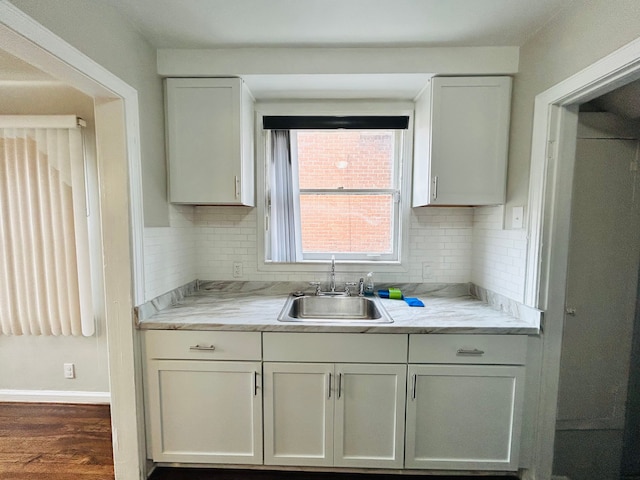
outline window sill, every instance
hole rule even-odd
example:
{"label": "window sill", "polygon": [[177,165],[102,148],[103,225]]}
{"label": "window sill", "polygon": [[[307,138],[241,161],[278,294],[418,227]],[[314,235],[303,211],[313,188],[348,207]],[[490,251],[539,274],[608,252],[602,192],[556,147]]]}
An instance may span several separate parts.
{"label": "window sill", "polygon": [[[375,271],[375,273],[404,273],[409,271],[408,265],[401,262],[383,261],[345,261],[336,261],[336,269],[341,273],[356,273],[360,274],[364,272]],[[330,265],[330,260],[316,260],[310,261],[291,263],[268,262],[258,261],[258,271],[267,272],[289,272],[293,273],[316,272],[327,273]]]}

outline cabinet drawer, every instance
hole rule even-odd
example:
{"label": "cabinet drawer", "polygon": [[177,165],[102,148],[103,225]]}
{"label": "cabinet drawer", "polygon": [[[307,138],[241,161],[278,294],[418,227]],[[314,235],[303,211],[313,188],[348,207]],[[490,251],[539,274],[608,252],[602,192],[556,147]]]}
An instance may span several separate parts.
{"label": "cabinet drawer", "polygon": [[332,333],[285,333],[265,332],[263,336],[265,361],[329,362],[407,363],[407,334],[354,334]]}
{"label": "cabinet drawer", "polygon": [[523,335],[457,335],[435,334],[415,334],[410,336],[409,343],[409,363],[503,364],[516,365],[524,365],[526,361],[527,337]]}
{"label": "cabinet drawer", "polygon": [[148,330],[144,334],[146,353],[147,358],[162,359],[191,359],[232,360],[261,360],[261,334],[257,332],[229,332],[207,331],[158,331]]}

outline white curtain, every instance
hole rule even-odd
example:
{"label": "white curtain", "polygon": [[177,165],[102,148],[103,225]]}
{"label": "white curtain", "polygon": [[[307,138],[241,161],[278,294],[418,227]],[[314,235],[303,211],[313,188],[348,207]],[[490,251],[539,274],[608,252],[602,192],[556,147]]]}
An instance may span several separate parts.
{"label": "white curtain", "polygon": [[92,335],[95,331],[90,280],[86,207],[84,160],[81,129],[77,127],[78,120],[73,116],[58,117],[0,117],[0,333],[7,335]]}
{"label": "white curtain", "polygon": [[272,130],[271,135],[271,151],[272,155],[271,182],[271,204],[270,219],[271,247],[271,259],[275,262],[294,262],[296,258],[294,207],[290,142],[290,132],[286,130]]}

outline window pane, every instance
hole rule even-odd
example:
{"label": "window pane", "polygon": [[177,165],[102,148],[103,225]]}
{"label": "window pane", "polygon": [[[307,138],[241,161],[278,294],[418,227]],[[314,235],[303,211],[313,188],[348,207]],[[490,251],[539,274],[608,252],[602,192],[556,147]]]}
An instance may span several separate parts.
{"label": "window pane", "polygon": [[376,195],[332,195],[300,194],[302,246],[303,253],[356,253],[389,254],[393,249],[393,222],[394,202],[392,194]]}
{"label": "window pane", "polygon": [[383,189],[394,188],[394,130],[296,130],[300,189],[335,189],[339,188],[352,189]]}

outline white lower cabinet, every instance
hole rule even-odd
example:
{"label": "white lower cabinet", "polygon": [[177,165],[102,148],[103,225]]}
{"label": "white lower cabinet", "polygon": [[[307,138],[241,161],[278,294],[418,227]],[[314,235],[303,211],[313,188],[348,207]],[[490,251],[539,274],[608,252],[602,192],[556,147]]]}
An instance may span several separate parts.
{"label": "white lower cabinet", "polygon": [[333,465],[333,423],[334,401],[332,394],[333,388],[330,384],[334,369],[332,364],[294,363],[264,363],[264,433],[265,465],[296,465],[329,466]]}
{"label": "white lower cabinet", "polygon": [[260,358],[260,334],[198,332],[146,332],[147,357],[145,372],[147,391],[147,413],[152,459],[157,462],[248,464],[262,464],[262,426],[261,361],[226,361],[234,357]]}
{"label": "white lower cabinet", "polygon": [[[415,469],[472,471],[476,470],[517,471],[521,426],[525,367],[516,363],[523,363],[526,356],[526,337],[512,337],[460,335],[455,336],[433,335],[428,337],[410,338],[410,358],[426,360],[434,364],[409,364],[408,370],[409,386],[407,400],[405,468]],[[499,359],[515,365],[485,364]]]}
{"label": "white lower cabinet", "polygon": [[348,467],[402,468],[403,464],[406,384],[406,365],[350,364],[336,364],[337,390],[334,419],[334,465]]}
{"label": "white lower cabinet", "polygon": [[263,464],[267,466],[336,467],[390,469],[445,470],[464,472],[517,471],[521,430],[527,337],[519,335],[383,334],[344,334],[334,333],[149,331],[144,333],[148,457],[159,463],[244,464]]}
{"label": "white lower cabinet", "polygon": [[406,384],[406,365],[364,364],[297,363],[264,363],[265,454],[265,465],[329,466],[375,468],[403,468],[404,407]]}
{"label": "white lower cabinet", "polygon": [[408,336],[401,334],[380,334],[372,335],[329,333],[296,333],[264,332],[263,337],[264,383],[264,465],[327,466],[369,468],[402,468],[404,447],[404,422],[406,391],[406,367]]}

